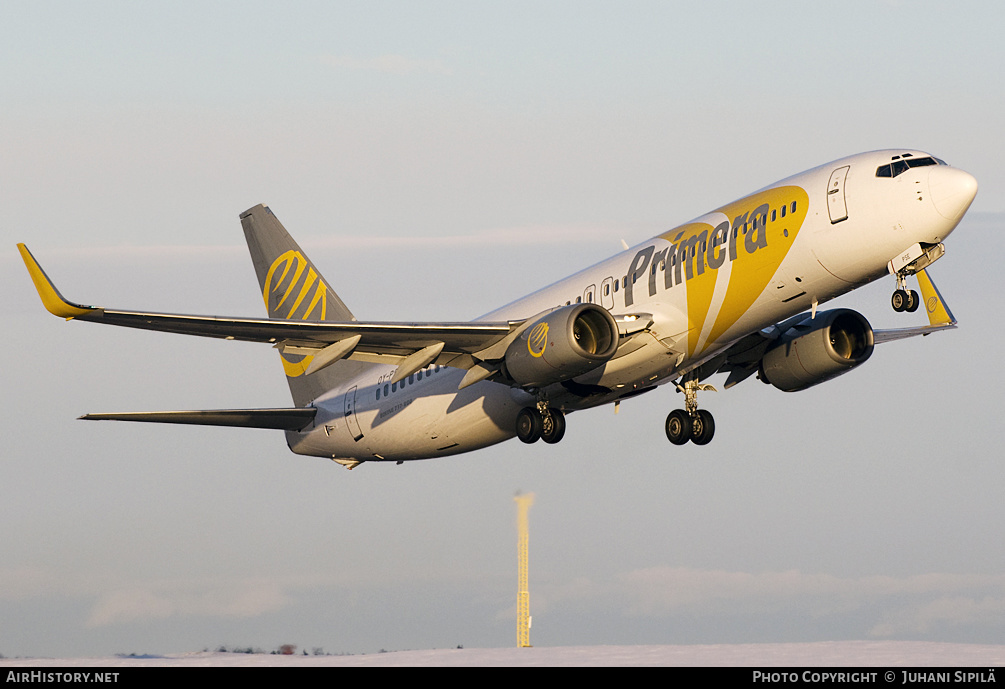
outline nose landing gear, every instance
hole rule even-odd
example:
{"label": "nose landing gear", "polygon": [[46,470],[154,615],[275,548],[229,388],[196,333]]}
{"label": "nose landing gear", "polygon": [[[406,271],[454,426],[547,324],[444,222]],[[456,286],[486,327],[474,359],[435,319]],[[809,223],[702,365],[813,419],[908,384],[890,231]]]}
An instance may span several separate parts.
{"label": "nose landing gear", "polygon": [[898,312],[912,312],[916,311],[921,301],[917,291],[908,290],[906,280],[909,275],[914,275],[922,271],[944,255],[945,251],[944,244],[914,244],[888,263],[888,271],[896,276],[897,288],[891,299],[892,308]]}
{"label": "nose landing gear", "polygon": [[907,290],[906,279],[906,274],[902,272],[896,273],[897,284],[897,288],[891,299],[891,304],[895,312],[912,312],[916,311],[920,303],[920,298],[917,292],[913,290]]}

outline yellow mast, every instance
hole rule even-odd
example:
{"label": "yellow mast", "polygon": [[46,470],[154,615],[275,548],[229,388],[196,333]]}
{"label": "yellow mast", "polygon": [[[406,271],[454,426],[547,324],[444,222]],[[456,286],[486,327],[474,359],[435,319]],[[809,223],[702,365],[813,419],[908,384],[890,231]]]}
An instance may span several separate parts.
{"label": "yellow mast", "polygon": [[530,647],[529,634],[531,619],[529,608],[528,561],[529,528],[528,523],[528,511],[534,500],[534,493],[523,495],[517,494],[514,499],[518,506],[518,588],[517,611],[517,647]]}

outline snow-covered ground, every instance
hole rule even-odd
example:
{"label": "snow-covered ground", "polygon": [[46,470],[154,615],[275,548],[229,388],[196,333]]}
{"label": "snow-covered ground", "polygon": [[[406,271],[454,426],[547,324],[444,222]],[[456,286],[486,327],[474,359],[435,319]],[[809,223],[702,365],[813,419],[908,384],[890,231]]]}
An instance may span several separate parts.
{"label": "snow-covered ground", "polygon": [[849,666],[888,667],[937,666],[995,667],[1005,665],[1005,645],[989,645],[888,641],[844,641],[838,642],[718,645],[588,646],[580,647],[417,650],[342,656],[319,656],[224,653],[207,652],[149,657],[107,657],[64,659],[1,659],[0,669],[19,667],[122,667],[177,666],[232,667],[261,666],[371,666],[376,667],[413,666],[743,666],[750,667]]}

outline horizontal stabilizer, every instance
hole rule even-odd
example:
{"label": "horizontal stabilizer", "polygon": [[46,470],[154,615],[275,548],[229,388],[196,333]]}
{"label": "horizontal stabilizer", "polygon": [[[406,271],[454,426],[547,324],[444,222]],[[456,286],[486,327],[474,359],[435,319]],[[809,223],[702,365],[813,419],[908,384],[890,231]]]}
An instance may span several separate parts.
{"label": "horizontal stabilizer", "polygon": [[144,412],[102,413],[86,414],[78,418],[85,420],[112,420],[201,425],[259,428],[298,431],[311,424],[317,412],[316,407],[302,408],[246,409]]}

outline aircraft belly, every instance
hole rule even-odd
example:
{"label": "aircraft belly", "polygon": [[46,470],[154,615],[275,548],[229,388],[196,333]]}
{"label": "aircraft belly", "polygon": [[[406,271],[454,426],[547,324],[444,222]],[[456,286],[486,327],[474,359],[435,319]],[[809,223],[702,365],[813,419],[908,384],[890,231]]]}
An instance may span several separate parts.
{"label": "aircraft belly", "polygon": [[[465,452],[500,442],[514,436],[515,418],[521,407],[512,397],[508,386],[485,382],[457,391],[457,385],[464,371],[444,369],[427,382],[415,384],[414,388],[377,399],[376,389],[383,386],[359,384],[353,418],[333,412],[328,423],[305,433],[288,433],[288,442],[294,453],[362,461],[402,461],[430,458]],[[338,400],[343,393],[336,393],[332,398]]]}
{"label": "aircraft belly", "polygon": [[443,386],[448,389],[406,400],[401,411],[389,415],[384,411],[373,410],[368,413],[370,453],[386,460],[404,460],[430,458],[465,452],[493,444],[514,436],[515,420],[520,407],[511,399],[508,386],[485,382],[457,391],[457,384],[464,371],[447,376]]}

